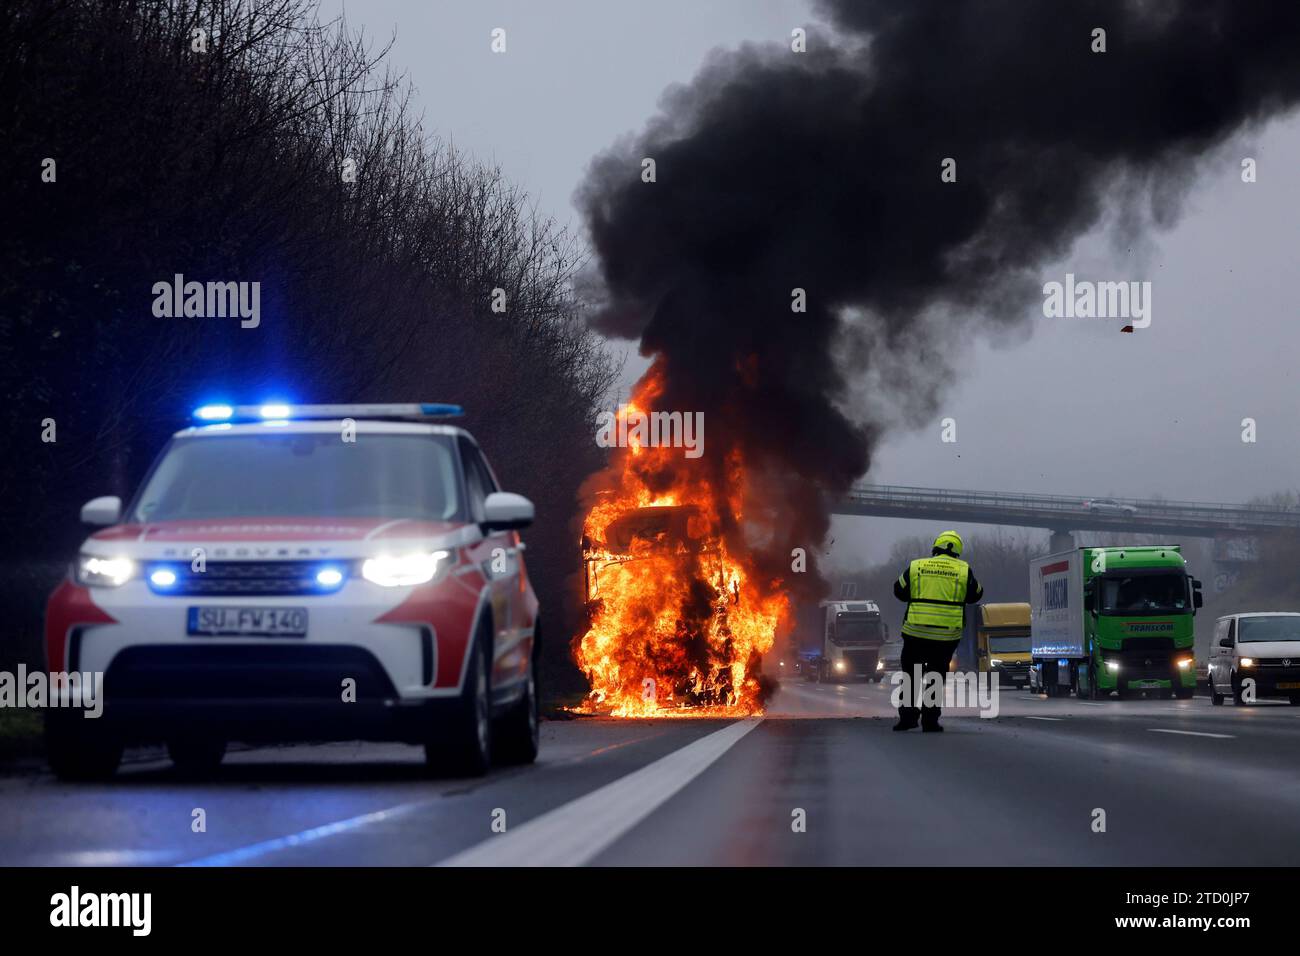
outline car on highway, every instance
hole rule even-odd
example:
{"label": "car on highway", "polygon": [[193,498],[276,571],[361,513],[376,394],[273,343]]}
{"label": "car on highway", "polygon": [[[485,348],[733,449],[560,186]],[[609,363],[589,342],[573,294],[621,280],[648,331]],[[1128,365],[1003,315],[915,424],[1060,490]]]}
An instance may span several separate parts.
{"label": "car on highway", "polygon": [[1085,500],[1082,504],[1082,508],[1088,512],[1127,515],[1134,515],[1138,510],[1136,506],[1118,501],[1112,498],[1096,498]]}
{"label": "car on highway", "polygon": [[901,668],[902,639],[888,639],[881,646],[876,666],[881,680],[885,679]]}
{"label": "car on highway", "polygon": [[59,777],[104,778],[115,772],[126,743],[160,741],[181,770],[203,773],[220,764],[229,741],[394,740],[423,745],[428,764],[472,775],[484,773],[492,761],[531,763],[538,750],[538,602],[525,569],[519,531],[532,523],[534,506],[524,497],[504,492],[472,435],[441,420],[459,414],[456,406],[433,404],[287,406],[277,403],[258,406],[208,405],[197,410],[195,424],[174,434],[127,505],[114,496],[93,499],[82,508],[82,522],[98,526],[47,603],[45,637],[49,671],[103,673],[103,714],[92,720],[75,710],[47,711],[48,760]]}
{"label": "car on highway", "polygon": [[1228,615],[1217,620],[1210,649],[1209,682],[1212,703],[1220,706],[1229,695],[1238,705],[1264,698],[1285,698],[1294,706],[1300,706],[1300,612],[1251,612]]}

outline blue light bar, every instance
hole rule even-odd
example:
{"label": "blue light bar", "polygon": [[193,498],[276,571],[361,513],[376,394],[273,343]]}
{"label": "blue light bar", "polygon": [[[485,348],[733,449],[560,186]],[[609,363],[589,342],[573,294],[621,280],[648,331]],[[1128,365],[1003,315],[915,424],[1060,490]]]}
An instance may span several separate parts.
{"label": "blue light bar", "polygon": [[230,405],[214,404],[199,407],[194,413],[195,418],[205,421],[224,421],[230,419],[234,413],[234,409]]}
{"label": "blue light bar", "polygon": [[200,421],[211,422],[241,421],[250,422],[281,422],[289,420],[352,419],[404,419],[413,420],[458,417],[464,414],[462,406],[446,403],[370,403],[348,404],[314,404],[296,405],[280,403],[270,403],[262,405],[204,405],[195,411],[194,417]]}

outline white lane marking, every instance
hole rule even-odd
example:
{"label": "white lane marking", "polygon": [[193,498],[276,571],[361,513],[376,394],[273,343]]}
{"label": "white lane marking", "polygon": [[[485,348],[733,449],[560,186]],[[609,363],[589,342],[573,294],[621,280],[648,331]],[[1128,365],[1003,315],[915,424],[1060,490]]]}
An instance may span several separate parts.
{"label": "white lane marking", "polygon": [[1148,732],[1154,732],[1171,734],[1223,739],[1235,739],[1235,735],[1200,732],[1182,730],[1158,728],[1148,728]]}
{"label": "white lane marking", "polygon": [[762,718],[739,720],[613,782],[436,864],[442,866],[578,866],[590,861],[691,782],[761,722]]}
{"label": "white lane marking", "polygon": [[1060,721],[1064,718],[1049,717],[1039,716],[1032,716],[1026,715],[1025,719],[1039,720],[1052,721]]}
{"label": "white lane marking", "polygon": [[435,801],[427,800],[400,805],[320,826],[292,834],[186,862],[177,865],[185,867],[229,866],[238,865],[267,854],[294,847],[306,845],[318,840],[386,820],[429,805]]}

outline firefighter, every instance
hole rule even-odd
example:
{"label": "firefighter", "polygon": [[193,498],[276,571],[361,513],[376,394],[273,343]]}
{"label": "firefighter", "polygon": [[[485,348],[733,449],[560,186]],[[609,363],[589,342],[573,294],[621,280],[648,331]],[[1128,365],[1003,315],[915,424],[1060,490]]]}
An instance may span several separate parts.
{"label": "firefighter", "polygon": [[961,559],[962,541],[956,531],[942,532],[935,540],[931,557],[912,560],[894,584],[894,596],[907,603],[902,629],[901,669],[910,683],[910,694],[899,707],[899,719],[893,730],[906,731],[920,725],[926,732],[939,732],[944,729],[939,723],[941,708],[937,706],[916,706],[923,689],[915,680],[917,665],[923,675],[938,674],[941,681],[946,677],[950,660],[964,629],[965,605],[979,603],[984,593],[969,565]]}

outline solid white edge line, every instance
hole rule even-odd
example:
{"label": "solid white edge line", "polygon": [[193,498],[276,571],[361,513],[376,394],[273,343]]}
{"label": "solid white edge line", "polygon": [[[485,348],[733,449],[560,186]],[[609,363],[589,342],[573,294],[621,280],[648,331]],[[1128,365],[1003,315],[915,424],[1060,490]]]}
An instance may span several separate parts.
{"label": "solid white edge line", "polygon": [[1061,721],[1065,718],[1037,716],[1025,715],[1025,719],[1052,721]]}
{"label": "solid white edge line", "polygon": [[579,866],[593,859],[690,783],[760,723],[762,718],[740,719],[600,788],[590,792],[502,834],[498,834],[435,865],[445,866]]}
{"label": "solid white edge line", "polygon": [[1154,732],[1170,734],[1204,737],[1222,739],[1235,739],[1235,735],[1222,734],[1171,729],[1161,728],[1146,728],[1150,732]]}

